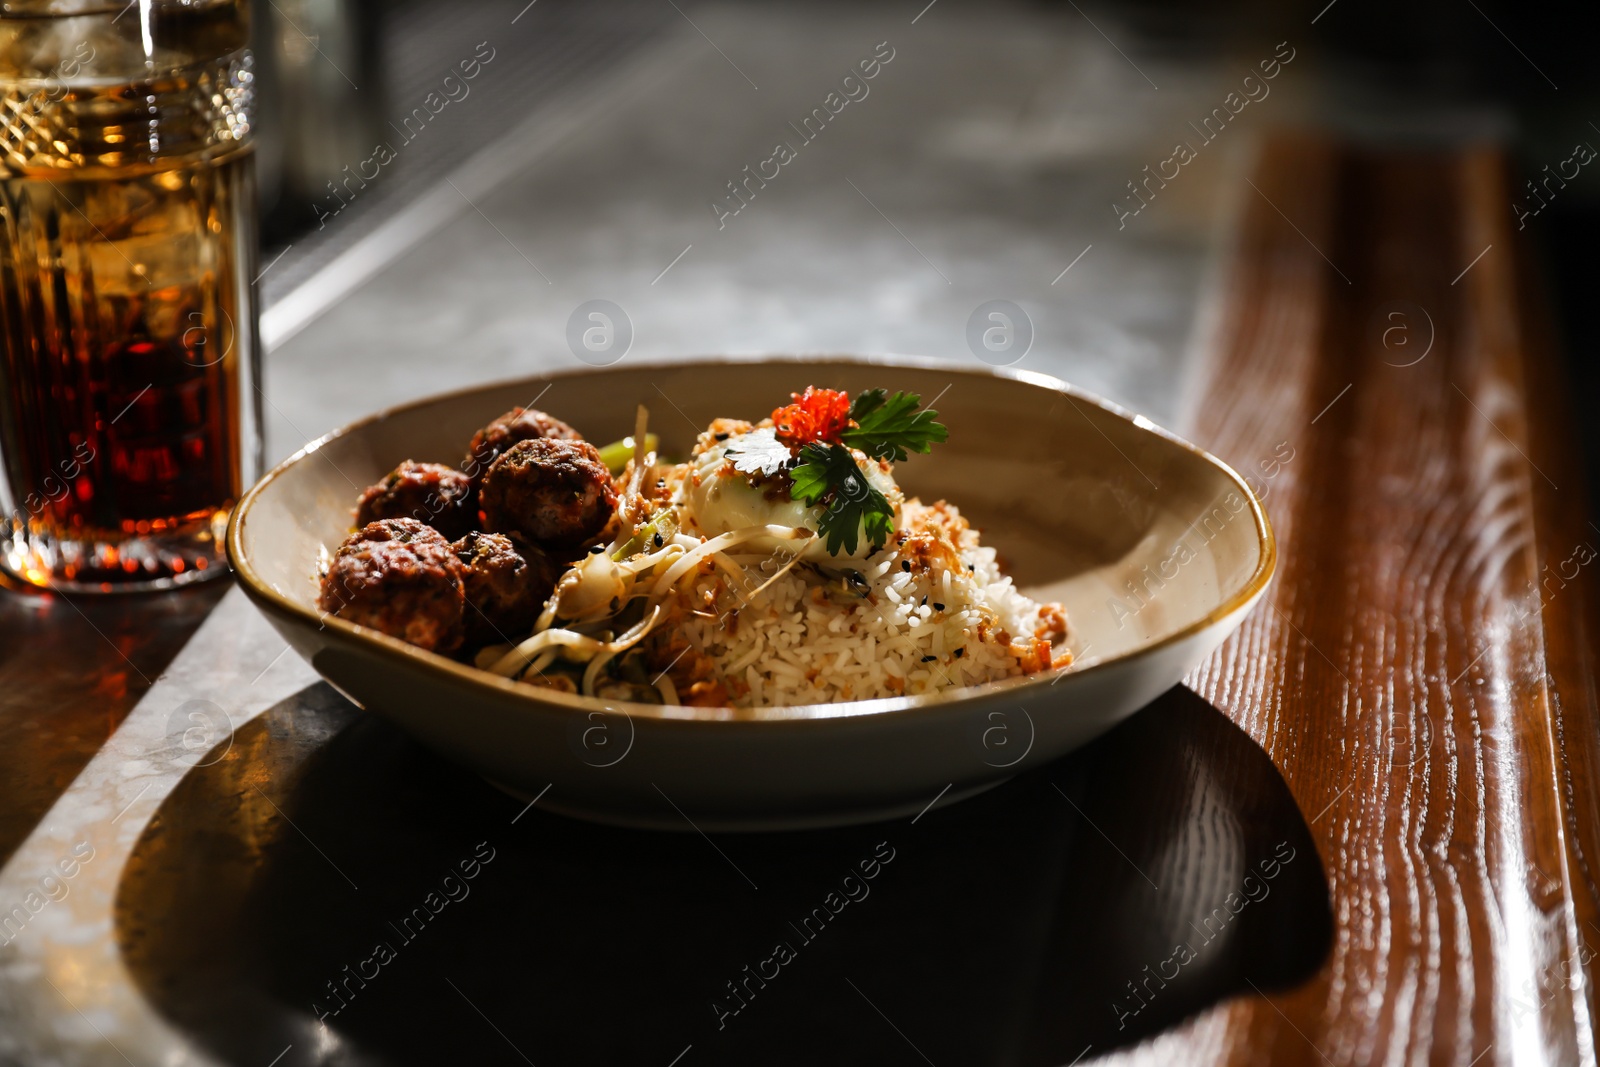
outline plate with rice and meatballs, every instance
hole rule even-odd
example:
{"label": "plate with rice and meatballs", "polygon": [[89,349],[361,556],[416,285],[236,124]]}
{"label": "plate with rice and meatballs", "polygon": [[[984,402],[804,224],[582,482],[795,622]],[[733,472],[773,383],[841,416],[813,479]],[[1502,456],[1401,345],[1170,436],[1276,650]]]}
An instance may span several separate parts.
{"label": "plate with rice and meatballs", "polygon": [[229,526],[228,553],[247,593],[296,650],[338,690],[506,790],[575,816],[634,826],[733,830],[812,827],[894,817],[973,794],[1088,742],[1176,683],[1236,627],[1268,584],[1275,560],[1270,526],[1250,486],[1226,465],[1146,421],[1039,374],[960,371],[930,360],[766,357],[600,369],[469,389],[390,409],[305,446],[245,494]]}

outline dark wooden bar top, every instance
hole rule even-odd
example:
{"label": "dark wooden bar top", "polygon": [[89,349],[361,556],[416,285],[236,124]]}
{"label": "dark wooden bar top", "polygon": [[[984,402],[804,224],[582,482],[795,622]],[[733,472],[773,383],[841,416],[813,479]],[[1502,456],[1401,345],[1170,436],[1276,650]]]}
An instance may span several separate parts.
{"label": "dark wooden bar top", "polygon": [[1269,753],[1306,817],[1328,876],[1335,936],[1312,977],[1291,990],[1222,1004],[1188,1025],[1195,1062],[1593,1063],[1597,829],[1594,569],[1600,532],[1591,524],[1571,411],[1533,258],[1513,228],[1506,160],[1491,149],[1412,154],[1363,151],[1309,138],[1281,137],[1263,153],[1242,223],[1197,440],[1258,479],[1285,442],[1294,454],[1265,484],[1282,559],[1266,603],[1190,683]]}

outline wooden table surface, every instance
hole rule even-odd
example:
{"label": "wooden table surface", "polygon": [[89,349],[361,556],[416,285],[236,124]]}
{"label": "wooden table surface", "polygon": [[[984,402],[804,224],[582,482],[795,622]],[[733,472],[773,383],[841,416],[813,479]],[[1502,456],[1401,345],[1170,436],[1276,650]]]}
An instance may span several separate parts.
{"label": "wooden table surface", "polygon": [[[765,890],[747,895],[713,851],[686,837],[590,827],[519,806],[320,688],[240,729],[231,758],[191,771],[146,830],[118,889],[117,939],[143,992],[181,1030],[218,1058],[243,1064],[292,1042],[291,1062],[522,1062],[712,1062],[1493,1064],[1595,1062],[1591,996],[1600,920],[1590,857],[1598,855],[1594,545],[1578,455],[1536,266],[1512,229],[1505,160],[1494,150],[1383,153],[1290,133],[1270,138],[1253,170],[1209,345],[1193,435],[1257,485],[1279,536],[1280,570],[1265,600],[1237,634],[1182,687],[1087,749],[915,823],[717,840]],[[0,859],[51,801],[210,606],[214,592],[90,606],[5,594],[0,685],[0,759],[54,767],[6,789]],[[504,858],[440,935],[407,948],[398,972],[325,1031],[310,1011],[341,967],[369,953],[373,923],[406,914],[447,867],[486,836]],[[873,895],[728,1028],[707,1005],[830,880],[883,841],[898,855]],[[348,894],[323,851],[364,885]],[[52,708],[48,739],[26,712]]]}
{"label": "wooden table surface", "polygon": [[1406,155],[1345,150],[1311,139],[1277,138],[1262,157],[1239,235],[1198,440],[1258,479],[1283,442],[1294,454],[1265,485],[1282,559],[1265,604],[1190,683],[1269,754],[1307,818],[1326,871],[1335,926],[1331,947],[1309,978],[1289,991],[1212,1008],[1183,1029],[1197,1059],[1230,1062],[1592,1063],[1596,830],[1595,545],[1578,453],[1536,271],[1512,226],[1506,162],[1492,150]]}

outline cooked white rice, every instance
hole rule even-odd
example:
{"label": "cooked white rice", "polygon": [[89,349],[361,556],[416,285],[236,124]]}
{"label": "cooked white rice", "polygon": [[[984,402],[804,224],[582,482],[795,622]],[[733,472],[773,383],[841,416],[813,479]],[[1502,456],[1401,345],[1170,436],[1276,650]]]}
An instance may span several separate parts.
{"label": "cooked white rice", "polygon": [[801,564],[752,596],[737,593],[765,582],[778,569],[769,557],[734,557],[733,562],[750,568],[745,582],[710,566],[679,585],[673,633],[687,640],[688,653],[676,662],[671,674],[686,700],[749,707],[824,703],[923,693],[1003,679],[1066,664],[1064,618],[1058,605],[1042,605],[1021,594],[1000,570],[994,550],[980,545],[978,536],[951,506],[908,501],[903,505],[902,528],[909,541],[897,536],[852,579]]}

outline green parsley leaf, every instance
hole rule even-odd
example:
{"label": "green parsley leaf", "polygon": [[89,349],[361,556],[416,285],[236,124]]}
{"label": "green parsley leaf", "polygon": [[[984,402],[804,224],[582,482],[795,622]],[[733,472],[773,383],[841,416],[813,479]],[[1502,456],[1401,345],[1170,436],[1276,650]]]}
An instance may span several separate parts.
{"label": "green parsley leaf", "polygon": [[826,537],[826,548],[831,555],[838,555],[841,547],[848,554],[855,554],[863,527],[873,549],[881,548],[893,531],[893,509],[886,497],[869,482],[857,466],[849,449],[839,444],[826,445],[811,443],[800,454],[801,464],[790,472],[792,498],[810,506],[826,500],[827,504],[819,524],[819,533]]}
{"label": "green parsley leaf", "polygon": [[860,392],[853,400],[849,414],[851,419],[860,422],[866,415],[882,406],[887,398],[886,390],[878,387]]}
{"label": "green parsley leaf", "polygon": [[[899,462],[906,459],[908,452],[927,453],[934,443],[948,440],[948,429],[936,421],[937,410],[920,410],[920,396],[899,391],[884,400],[882,389],[863,392],[852,407],[852,418],[859,424],[841,435],[844,442],[865,452],[871,457]],[[862,408],[860,415],[855,411],[858,405]]]}
{"label": "green parsley leaf", "polygon": [[[834,459],[832,447],[816,443],[805,445],[800,454],[801,463],[790,471],[791,483],[791,498],[809,506],[816,503],[829,492],[832,487],[830,466]],[[847,450],[840,449],[851,470],[855,470],[855,465]]]}

